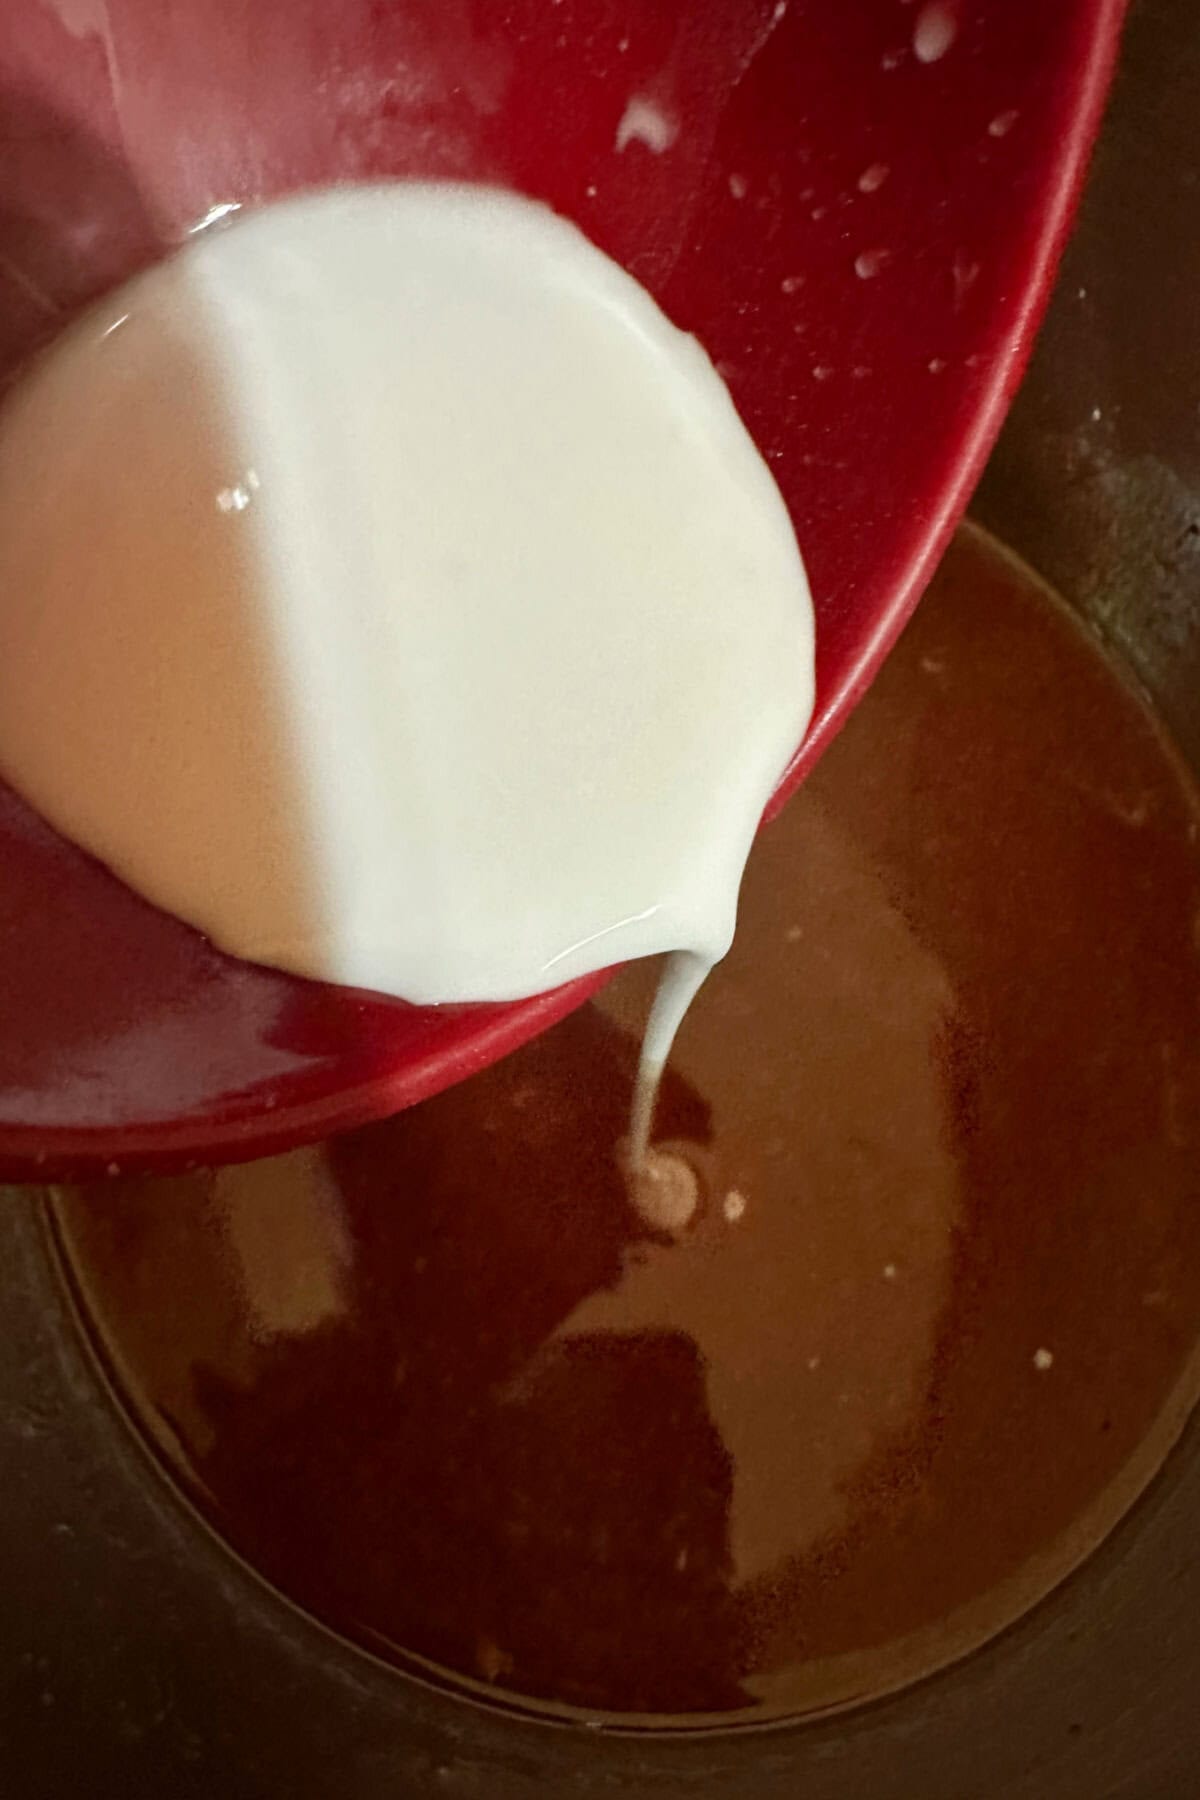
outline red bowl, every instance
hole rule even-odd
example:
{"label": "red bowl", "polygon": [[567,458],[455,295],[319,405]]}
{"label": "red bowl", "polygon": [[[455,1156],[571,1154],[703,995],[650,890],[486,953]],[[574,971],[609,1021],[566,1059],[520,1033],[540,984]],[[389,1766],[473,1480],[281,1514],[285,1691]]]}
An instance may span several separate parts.
{"label": "red bowl", "polygon": [[[26,9],[0,46],[0,361],[9,371],[88,300],[181,241],[212,208],[333,181],[413,175],[496,181],[551,202],[636,275],[715,358],[790,507],[818,608],[818,696],[814,723],[771,804],[777,806],[829,743],[905,621],[962,511],[1023,367],[1070,218],[1110,72],[1124,0],[713,0],[291,0],[271,8],[241,0],[48,0]],[[580,1004],[602,976],[518,1005],[421,1009],[240,964],[137,898],[0,787],[0,1177],[14,1179],[247,1158],[396,1111],[475,1071]],[[667,150],[616,141],[627,104],[636,96],[652,100],[678,129]]]}

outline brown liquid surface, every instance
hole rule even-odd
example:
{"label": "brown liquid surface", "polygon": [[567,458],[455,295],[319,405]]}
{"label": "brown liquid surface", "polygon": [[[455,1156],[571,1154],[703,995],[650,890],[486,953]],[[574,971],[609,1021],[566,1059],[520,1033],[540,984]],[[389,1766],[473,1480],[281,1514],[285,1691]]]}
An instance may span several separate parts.
{"label": "brown liquid surface", "polygon": [[685,1155],[699,1176],[700,1208],[676,1237],[649,1229],[629,1205],[617,1165],[651,970],[629,970],[594,1004],[494,1070],[396,1120],[257,1166],[61,1194],[56,1218],[86,1313],[133,1415],[217,1529],[284,1593],[383,1655],[427,1660],[505,1696],[618,1714],[775,1716],[882,1692],[985,1639],[1049,1589],[1111,1526],[1162,1460],[1195,1394],[1200,1280],[1200,811],[1151,718],[1057,604],[975,533],[965,535],[853,723],[753,854],[736,948],[693,1008],[664,1086],[656,1136]]}

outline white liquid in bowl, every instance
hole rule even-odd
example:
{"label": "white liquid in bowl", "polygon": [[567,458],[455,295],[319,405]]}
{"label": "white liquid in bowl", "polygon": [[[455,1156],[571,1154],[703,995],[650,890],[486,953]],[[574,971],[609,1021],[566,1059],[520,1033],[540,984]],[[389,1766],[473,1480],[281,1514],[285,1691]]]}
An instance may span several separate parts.
{"label": "white liquid in bowl", "polygon": [[731,942],[742,868],[765,800],[805,731],[812,705],[813,610],[791,523],[773,480],[702,348],[671,325],[639,285],[548,208],[491,189],[396,183],[309,195],[244,216],[128,286],[61,340],[28,376],[0,419],[0,770],[46,817],[148,897],[244,958],[425,1003],[518,999],[627,958],[681,951],[649,1060],[661,1060],[690,987]]}

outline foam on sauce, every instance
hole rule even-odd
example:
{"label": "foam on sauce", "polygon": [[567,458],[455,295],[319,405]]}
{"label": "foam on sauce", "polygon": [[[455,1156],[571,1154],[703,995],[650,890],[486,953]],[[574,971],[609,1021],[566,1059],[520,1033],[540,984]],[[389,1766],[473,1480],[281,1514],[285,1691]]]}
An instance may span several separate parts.
{"label": "foam on sauce", "polygon": [[241,217],[124,289],[59,342],[27,378],[0,425],[0,770],[47,818],[146,895],[240,957],[422,1003],[518,999],[624,959],[674,952],[648,1043],[634,1147],[649,1124],[654,1082],[687,999],[732,939],[741,871],[765,800],[805,731],[812,705],[812,608],[786,506],[710,361],[630,277],[546,207],[491,189],[405,183],[312,194]]}

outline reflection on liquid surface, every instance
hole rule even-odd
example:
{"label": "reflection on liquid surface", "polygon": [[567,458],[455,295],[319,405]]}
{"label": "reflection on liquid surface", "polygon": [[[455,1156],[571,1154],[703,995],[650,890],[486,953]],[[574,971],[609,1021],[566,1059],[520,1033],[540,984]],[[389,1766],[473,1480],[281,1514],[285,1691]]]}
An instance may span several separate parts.
{"label": "reflection on liquid surface", "polygon": [[1200,1302],[1199,811],[1148,717],[1048,599],[976,535],[967,535],[853,724],[751,859],[738,944],[690,1016],[664,1090],[656,1135],[696,1173],[701,1204],[675,1235],[648,1228],[628,1202],[616,1163],[651,970],[627,970],[595,1004],[471,1083],[392,1122],[255,1166],[61,1194],[56,1219],[96,1337],[136,1418],[221,1532],[283,1591],[378,1651],[427,1659],[500,1692],[597,1711],[764,1716],[880,1692],[989,1636],[1053,1584],[1118,1516],[1159,1463],[1190,1403]]}

